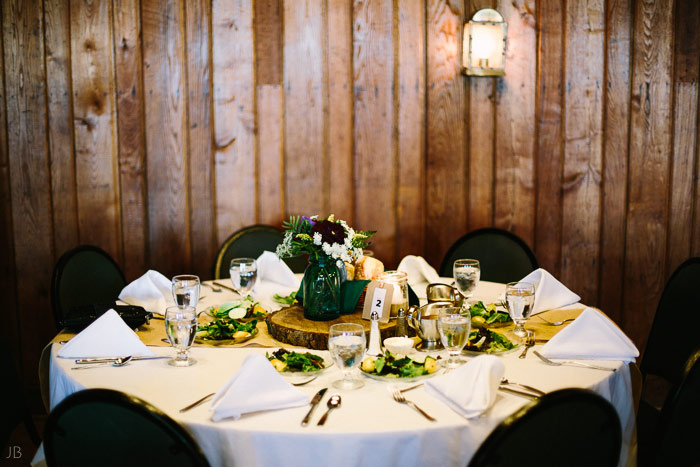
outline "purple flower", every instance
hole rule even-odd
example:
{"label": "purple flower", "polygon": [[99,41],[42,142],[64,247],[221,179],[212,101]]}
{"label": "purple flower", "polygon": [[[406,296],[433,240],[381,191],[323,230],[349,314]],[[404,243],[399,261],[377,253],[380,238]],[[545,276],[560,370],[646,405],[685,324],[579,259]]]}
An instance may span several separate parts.
{"label": "purple flower", "polygon": [[316,221],[307,216],[302,216],[302,220],[304,220],[308,222],[312,227],[316,224]]}
{"label": "purple flower", "polygon": [[336,243],[343,244],[345,237],[345,231],[342,225],[337,223],[331,222],[327,220],[323,220],[315,223],[312,229],[312,233],[320,233],[322,238],[322,242],[330,244]]}

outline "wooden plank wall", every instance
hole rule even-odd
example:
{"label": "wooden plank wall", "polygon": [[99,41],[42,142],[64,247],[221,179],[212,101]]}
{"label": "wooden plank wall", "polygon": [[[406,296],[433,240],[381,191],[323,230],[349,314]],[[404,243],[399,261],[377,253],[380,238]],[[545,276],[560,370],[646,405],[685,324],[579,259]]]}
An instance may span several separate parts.
{"label": "wooden plank wall", "polygon": [[[153,267],[167,275],[190,271],[209,278],[217,247],[232,231],[255,222],[279,225],[288,215],[334,213],[362,229],[378,229],[374,251],[391,268],[406,254],[422,254],[436,267],[452,242],[471,229],[494,225],[515,232],[532,245],[542,264],[593,305],[607,311],[642,348],[665,280],[685,258],[700,255],[700,215],[698,138],[700,7],[695,0],[414,0],[165,0],[8,0],[2,3],[0,114],[0,295],[2,299],[2,338],[10,342],[28,386],[36,386],[36,365],[42,345],[54,334],[48,293],[52,267],[61,254],[80,243],[97,244],[114,256],[131,280]],[[499,9],[509,24],[505,78],[468,78],[460,73],[464,19],[485,6]]]}

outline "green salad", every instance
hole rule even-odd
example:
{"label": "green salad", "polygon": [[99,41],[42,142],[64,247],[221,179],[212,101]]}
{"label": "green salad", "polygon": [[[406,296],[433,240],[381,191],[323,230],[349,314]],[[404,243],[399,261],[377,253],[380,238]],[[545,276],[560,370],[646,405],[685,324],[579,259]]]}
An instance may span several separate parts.
{"label": "green salad", "polygon": [[271,354],[266,353],[266,356],[278,372],[309,372],[321,370],[326,367],[325,362],[323,358],[310,352],[300,353],[281,348]]}
{"label": "green salad", "polygon": [[250,296],[246,296],[244,299],[225,303],[216,307],[212,307],[205,312],[216,319],[222,319],[226,318],[235,319],[260,318],[264,318],[267,314],[266,310],[261,306],[259,302],[254,301]]}
{"label": "green salad", "polygon": [[286,305],[291,305],[295,303],[296,299],[297,291],[293,291],[287,296],[282,296],[278,294],[274,294],[273,298],[277,302]]}
{"label": "green salad", "polygon": [[464,350],[476,352],[493,353],[503,352],[514,348],[517,346],[504,335],[488,329],[478,328],[470,332],[469,338]]}
{"label": "green salad", "polygon": [[484,324],[489,325],[493,324],[508,323],[512,321],[508,313],[503,311],[498,310],[494,304],[485,305],[481,300],[472,305],[469,309],[471,316],[473,325],[477,327]]}
{"label": "green salad", "polygon": [[205,341],[229,340],[242,341],[247,340],[255,336],[258,332],[256,319],[250,320],[245,322],[237,319],[230,318],[227,313],[221,312],[215,315],[213,313],[214,320],[206,324],[198,326],[198,330],[196,334],[197,339]]}
{"label": "green salad", "polygon": [[434,373],[438,367],[436,359],[430,356],[426,356],[424,362],[418,362],[408,357],[399,357],[387,351],[385,355],[381,355],[377,357],[368,357],[364,359],[361,365],[361,370],[366,373],[379,376],[393,378],[404,378],[420,376]]}

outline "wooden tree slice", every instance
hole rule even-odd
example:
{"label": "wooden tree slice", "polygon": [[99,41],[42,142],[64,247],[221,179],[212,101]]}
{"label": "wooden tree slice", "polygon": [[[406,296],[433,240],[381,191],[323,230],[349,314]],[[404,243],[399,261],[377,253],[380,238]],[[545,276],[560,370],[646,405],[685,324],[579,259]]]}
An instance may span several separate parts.
{"label": "wooden tree slice", "polygon": [[[370,329],[370,321],[362,319],[362,313],[358,311],[351,314],[342,315],[337,319],[330,321],[314,321],[303,318],[303,307],[295,305],[269,314],[266,319],[269,333],[272,337],[282,342],[318,350],[327,350],[330,325],[341,323],[355,323],[363,325],[368,338]],[[380,323],[380,331],[382,339],[393,336],[395,327],[395,320],[387,323]]]}

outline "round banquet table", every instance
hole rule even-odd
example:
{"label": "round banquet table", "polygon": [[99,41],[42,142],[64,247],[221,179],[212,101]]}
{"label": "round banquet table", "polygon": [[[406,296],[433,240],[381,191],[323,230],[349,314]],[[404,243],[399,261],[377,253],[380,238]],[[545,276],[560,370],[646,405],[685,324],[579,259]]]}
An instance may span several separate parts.
{"label": "round banquet table", "polygon": [[[247,355],[271,350],[264,348],[234,348],[192,347],[191,354],[199,363],[186,369],[168,366],[165,359],[136,361],[119,368],[108,366],[82,371],[71,371],[75,361],[56,357],[59,345],[55,343],[47,350],[50,367],[48,386],[51,410],[68,395],[86,388],[110,388],[138,396],[159,408],[186,428],[199,444],[212,466],[236,465],[257,466],[399,466],[404,467],[430,465],[465,466],[481,444],[498,423],[526,403],[529,399],[500,391],[493,407],[480,417],[468,420],[457,414],[441,401],[431,396],[421,387],[406,393],[407,397],[436,418],[437,422],[430,422],[410,407],[395,402],[388,389],[391,384],[362,376],[365,386],[355,391],[337,391],[330,384],[340,377],[340,370],[332,366],[313,382],[298,388],[311,396],[323,387],[330,387],[306,428],[299,424],[309,406],[245,414],[238,420],[212,421],[208,402],[183,414],[178,410],[209,393],[216,391],[236,372]],[[545,365],[530,352],[525,359],[518,359],[519,352],[502,355],[507,379],[536,387],[547,392],[568,387],[588,388],[610,401],[617,410],[623,429],[623,443],[619,465],[634,465],[636,461],[635,423],[630,367],[622,362],[600,361],[601,365],[618,367],[616,372],[570,367],[553,367]],[[330,396],[336,393],[342,394],[342,406],[331,413],[324,427],[316,425]],[[495,300],[504,285],[481,282],[474,297]],[[165,346],[153,346],[156,355],[172,355],[175,351]],[[327,357],[327,352],[313,351]]]}

